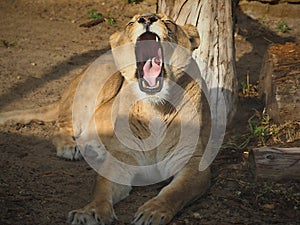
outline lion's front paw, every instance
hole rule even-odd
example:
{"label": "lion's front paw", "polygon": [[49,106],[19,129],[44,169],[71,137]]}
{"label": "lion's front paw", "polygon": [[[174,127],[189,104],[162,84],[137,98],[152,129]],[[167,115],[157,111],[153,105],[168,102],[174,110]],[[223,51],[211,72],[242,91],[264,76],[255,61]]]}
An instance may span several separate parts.
{"label": "lion's front paw", "polygon": [[82,156],[75,142],[70,135],[66,134],[58,134],[60,135],[56,135],[53,139],[53,144],[56,146],[57,156],[65,159],[72,160],[81,160],[82,158]]}
{"label": "lion's front paw", "polygon": [[82,156],[77,146],[76,145],[74,146],[64,146],[63,148],[57,149],[57,156],[65,159],[72,160],[81,160],[82,158]]}
{"label": "lion's front paw", "polygon": [[166,224],[170,222],[174,215],[173,211],[170,208],[170,207],[156,199],[151,199],[151,200],[147,202],[142,206],[139,208],[132,222],[132,224],[137,225],[147,224],[156,225],[162,225]]}
{"label": "lion's front paw", "polygon": [[68,222],[72,224],[73,225],[107,225],[111,224],[114,219],[116,219],[116,218],[112,205],[109,203],[104,204],[104,203],[100,204],[94,203],[92,202],[85,207],[81,209],[77,210],[74,210],[68,213]]}

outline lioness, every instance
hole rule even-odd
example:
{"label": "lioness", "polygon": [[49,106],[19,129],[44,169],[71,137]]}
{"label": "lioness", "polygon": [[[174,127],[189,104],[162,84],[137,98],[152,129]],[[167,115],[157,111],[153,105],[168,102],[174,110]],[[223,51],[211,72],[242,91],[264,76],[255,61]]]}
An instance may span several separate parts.
{"label": "lioness", "polygon": [[[88,70],[73,80],[59,102],[34,110],[8,112],[0,114],[0,125],[10,120],[27,123],[33,120],[50,121],[56,121],[57,129],[54,136],[53,142],[57,149],[57,155],[70,160],[77,160],[94,151],[98,154],[91,157],[101,159],[97,169],[102,176],[98,178],[93,200],[82,209],[71,211],[68,216],[68,221],[72,224],[111,224],[116,217],[114,212],[113,205],[128,196],[132,185],[139,185],[154,182],[172,177],[172,181],[160,191],[158,195],[139,208],[133,219],[132,224],[140,225],[145,224],[159,225],[169,223],[177,212],[204,193],[210,184],[210,173],[209,168],[203,171],[198,170],[200,160],[204,150],[202,135],[206,128],[202,123],[203,107],[199,72],[189,52],[199,46],[199,36],[196,28],[189,25],[181,26],[177,25],[164,14],[144,14],[134,16],[126,25],[123,30],[112,35],[110,41],[115,63],[105,62],[105,66],[99,72],[120,65],[120,61],[134,60],[134,63],[122,67],[115,73],[109,76],[96,100],[96,108],[89,119],[95,124],[97,134],[103,142],[101,146],[89,137],[92,133],[89,128],[94,125],[83,127],[72,115],[77,88]],[[85,107],[86,102],[94,101],[87,96],[82,103],[79,99],[79,106]],[[121,162],[120,168],[115,168],[111,158]],[[121,137],[114,132],[117,126],[121,129]],[[123,131],[125,123],[129,123],[129,130]],[[123,49],[118,48],[128,44],[132,45]],[[85,115],[84,111],[78,118]],[[107,151],[100,150],[103,146]],[[117,116],[111,116],[115,111]]]}

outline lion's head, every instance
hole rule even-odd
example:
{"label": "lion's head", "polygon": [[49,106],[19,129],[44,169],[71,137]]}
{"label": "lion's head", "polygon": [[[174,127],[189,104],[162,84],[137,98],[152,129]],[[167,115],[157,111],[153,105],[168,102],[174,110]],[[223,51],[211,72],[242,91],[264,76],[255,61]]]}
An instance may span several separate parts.
{"label": "lion's head", "polygon": [[180,26],[176,24],[164,14],[145,14],[134,16],[127,24],[122,31],[117,32],[111,36],[110,41],[115,61],[122,74],[127,82],[134,82],[138,84],[136,90],[141,94],[150,95],[154,96],[159,93],[163,93],[167,91],[168,87],[167,79],[175,82],[179,79],[182,72],[175,72],[179,70],[183,71],[190,62],[191,58],[191,51],[199,46],[199,36],[196,27],[190,25]]}

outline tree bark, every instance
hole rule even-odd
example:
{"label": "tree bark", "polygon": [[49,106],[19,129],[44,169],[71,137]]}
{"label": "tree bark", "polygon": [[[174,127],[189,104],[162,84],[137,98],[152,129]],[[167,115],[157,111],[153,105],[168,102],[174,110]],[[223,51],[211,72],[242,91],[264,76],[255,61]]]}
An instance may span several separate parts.
{"label": "tree bark", "polygon": [[233,27],[233,21],[232,17],[233,11],[233,1],[229,0],[157,0],[157,13],[164,13],[173,19],[179,25],[191,24],[197,27],[200,37],[200,46],[193,52],[193,56],[199,67],[203,80],[206,85],[203,89],[210,106],[210,119],[211,130],[209,140],[199,166],[199,170],[204,170],[212,163],[218,152],[224,139],[226,124],[231,122],[236,110],[236,90],[237,82],[235,72],[235,55]]}
{"label": "tree bark", "polygon": [[276,123],[283,123],[289,121],[300,121],[300,64],[300,44],[292,43],[287,43],[283,45],[279,44],[274,44],[269,47],[265,55],[263,62],[263,66],[260,75],[260,90],[264,98],[267,112]]}
{"label": "tree bark", "polygon": [[224,121],[223,114],[227,117],[227,122],[231,120],[236,110],[236,90],[237,82],[235,72],[235,55],[232,12],[233,4],[231,0],[223,0],[219,1],[213,0],[157,0],[157,13],[164,13],[172,18],[178,25],[191,24],[197,27],[200,35],[200,47],[194,51],[193,55],[199,67],[208,89],[208,99],[210,102],[212,120],[217,124],[222,126]]}

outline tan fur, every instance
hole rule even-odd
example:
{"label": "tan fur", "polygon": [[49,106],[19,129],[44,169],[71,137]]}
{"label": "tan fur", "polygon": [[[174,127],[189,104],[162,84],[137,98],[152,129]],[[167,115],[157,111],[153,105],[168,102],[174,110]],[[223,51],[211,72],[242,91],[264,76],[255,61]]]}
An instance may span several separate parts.
{"label": "tan fur", "polygon": [[[155,117],[162,118],[168,124],[164,140],[154,149],[150,151],[135,151],[124,146],[114,134],[114,123],[111,119],[112,106],[119,93],[127,88],[131,88],[130,84],[136,83],[136,66],[129,66],[112,75],[97,98],[98,105],[94,115],[98,134],[109,152],[117,159],[128,164],[142,166],[154,164],[166,158],[174,149],[179,140],[181,122],[194,126],[196,124],[188,124],[191,119],[189,114],[179,116],[179,114],[172,105],[165,102],[157,102],[153,95],[153,101],[137,101],[130,110],[130,127],[133,134],[141,140],[146,139],[151,133],[149,126],[151,119]],[[195,152],[183,169],[174,175],[172,182],[162,189],[158,196],[150,200],[138,209],[133,221],[135,225],[148,224],[156,225],[169,223],[177,212],[203,194],[209,186],[210,180],[210,170],[198,171],[199,163],[204,150],[204,142],[200,136]],[[27,116],[16,116],[16,112],[0,114],[0,124],[13,120],[23,121],[27,122],[37,118],[44,121],[55,120],[57,127],[53,142],[57,148],[57,155],[72,160],[81,158],[81,154],[75,146],[72,119],[72,107],[76,89],[82,77],[82,74],[72,81],[59,102],[49,108],[43,108],[38,111],[29,111]],[[93,200],[83,208],[69,212],[69,221],[73,224],[111,224],[116,217],[112,205],[128,196],[131,189],[130,185],[125,185],[114,183],[103,177],[99,176],[96,187]],[[188,25],[182,27],[177,25],[163,14],[157,14],[158,19],[150,27],[150,31],[155,33],[164,41],[170,42],[191,50],[199,46],[199,36],[195,27]],[[179,103],[188,97],[197,110],[201,127],[202,119],[202,113],[204,105],[201,101],[201,88],[198,82],[192,79],[181,69],[177,69],[171,65],[165,65],[166,78],[175,82],[185,90],[184,96],[180,96],[166,87],[165,92],[178,99]],[[136,15],[123,30],[112,35],[110,41],[116,63],[122,58],[113,51],[124,44],[135,43],[138,36],[145,32],[143,25],[137,22],[140,15]],[[188,68],[194,63],[189,53],[183,52],[179,47],[170,52],[171,62],[175,62],[182,67]],[[120,103],[120,108],[128,106],[130,98],[140,93],[136,90],[132,90]],[[102,167],[108,171],[115,172],[108,160],[104,160]],[[47,110],[41,115],[41,110]],[[124,170],[124,176],[129,172]],[[127,54],[134,54],[133,50]],[[140,94],[148,97],[145,93]],[[206,129],[202,127],[201,132]]]}

